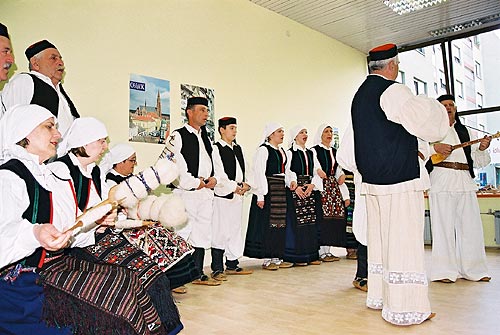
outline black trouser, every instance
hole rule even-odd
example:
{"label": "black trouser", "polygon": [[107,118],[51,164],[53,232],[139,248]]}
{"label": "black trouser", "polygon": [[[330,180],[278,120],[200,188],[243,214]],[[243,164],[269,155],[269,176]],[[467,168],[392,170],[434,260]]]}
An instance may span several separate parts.
{"label": "black trouser", "polygon": [[238,259],[234,260],[229,260],[227,258],[225,264],[227,269],[234,270],[236,270],[238,267],[239,263]]}
{"label": "black trouser", "polygon": [[367,267],[368,269],[367,260],[367,246],[363,245],[360,243],[357,249],[357,268],[356,277],[365,278],[369,277],[368,276],[368,272]]}
{"label": "black trouser", "polygon": [[205,252],[205,249],[203,248],[196,248],[195,246],[193,254],[193,257],[194,261],[196,269],[197,269],[200,275],[200,277],[204,275],[203,268]]}
{"label": "black trouser", "polygon": [[224,271],[224,267],[223,260],[224,250],[222,249],[211,248],[211,259],[212,257],[211,264],[211,268],[213,272],[222,272]]}

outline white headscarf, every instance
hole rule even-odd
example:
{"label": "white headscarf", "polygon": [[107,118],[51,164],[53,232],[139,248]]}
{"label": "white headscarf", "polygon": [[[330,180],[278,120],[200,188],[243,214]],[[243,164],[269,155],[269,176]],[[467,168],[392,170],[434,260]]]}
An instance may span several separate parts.
{"label": "white headscarf", "polygon": [[133,155],[136,151],[131,145],[124,143],[118,143],[111,148],[103,157],[99,166],[103,172],[108,173],[112,169],[113,165],[124,161]]}
{"label": "white headscarf", "polygon": [[307,129],[305,126],[301,125],[296,125],[290,130],[289,135],[289,145],[291,148],[293,144],[296,136],[304,129],[308,130]]}
{"label": "white headscarf", "polygon": [[[318,128],[314,138],[314,144],[312,145],[318,145],[322,143],[322,141],[321,139],[323,131],[328,127],[332,128],[333,131],[333,127],[328,123],[322,123]],[[330,146],[333,146],[333,137],[332,139],[332,143],[331,141]]]}
{"label": "white headscarf", "polygon": [[37,105],[14,105],[6,111],[0,122],[0,160],[2,163],[8,160],[13,156],[13,152],[18,150],[16,147],[22,148],[16,144],[27,136],[39,125],[46,120],[53,117],[56,123],[57,120],[52,113],[45,108]]}
{"label": "white headscarf", "polygon": [[63,136],[63,140],[59,144],[57,151],[58,157],[64,156],[71,149],[81,147],[88,144],[103,138],[107,138],[108,134],[105,125],[100,121],[92,117],[83,117],[74,120],[71,126]]}
{"label": "white headscarf", "polygon": [[283,128],[283,126],[281,124],[273,122],[266,124],[262,136],[261,144],[266,142],[268,137],[274,132],[279,129]]}

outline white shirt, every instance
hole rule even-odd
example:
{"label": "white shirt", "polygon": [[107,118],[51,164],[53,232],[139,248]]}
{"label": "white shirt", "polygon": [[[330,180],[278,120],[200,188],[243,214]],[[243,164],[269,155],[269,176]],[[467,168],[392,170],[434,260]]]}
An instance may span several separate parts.
{"label": "white shirt", "polygon": [[289,188],[292,182],[297,182],[297,174],[291,170],[291,166],[292,156],[293,155],[292,151],[302,151],[307,161],[307,165],[310,166],[313,173],[311,182],[315,187],[313,189],[323,191],[323,183],[321,179],[318,174],[318,170],[322,168],[315,154],[315,150],[311,150],[313,154],[313,161],[308,161],[308,157],[306,151],[306,149],[299,146],[294,141],[292,145],[291,149],[286,151],[287,159],[285,170],[285,183]]}
{"label": "white shirt", "polygon": [[[17,104],[30,104],[34,93],[34,85],[33,80],[29,74],[25,73],[19,73],[12,78],[5,86],[2,92],[2,102],[6,109],[7,109]],[[72,123],[74,119],[67,101],[60,90],[60,84],[59,82],[55,88],[50,78],[36,71],[32,71],[29,73],[36,76],[51,86],[57,93],[59,97],[58,112],[58,129],[63,136]],[[5,111],[2,105],[1,112],[1,117]]]}
{"label": "white shirt", "polygon": [[[424,142],[432,142],[441,140],[449,130],[449,119],[445,108],[437,100],[421,95],[415,96],[407,86],[397,83],[389,86],[380,97],[380,106],[390,121],[400,124],[411,134],[423,140],[419,142],[419,149],[424,155],[428,154],[428,145]],[[388,185],[376,185],[363,182],[362,187],[361,194],[367,194],[380,195],[400,193],[411,191],[422,191],[428,189],[430,185],[428,174],[425,169],[425,165],[423,160],[419,159],[420,169],[420,177],[415,179],[394,184]],[[347,129],[337,155],[340,164],[345,168],[351,171],[357,171],[354,152],[354,140],[352,126],[351,122]]]}
{"label": "white shirt", "polygon": [[[214,189],[215,194],[222,196],[225,196],[235,191],[238,183],[243,182],[243,172],[240,166],[239,162],[236,157],[236,173],[235,180],[230,180],[225,171],[223,163],[220,155],[219,150],[217,145],[213,145],[213,149],[212,156],[214,167],[214,173],[217,177],[217,183]],[[230,144],[221,139],[216,141],[224,147],[229,146],[232,150],[237,144],[232,143]]]}
{"label": "white shirt", "polygon": [[[477,191],[478,187],[468,170],[457,170],[435,166],[430,176],[431,180],[431,184],[430,193],[445,192],[454,192]],[[474,164],[474,168],[480,168],[488,165],[491,159],[487,149],[483,151],[479,150],[480,143],[476,143],[471,146],[471,154]],[[451,154],[444,160],[447,162],[457,162],[467,164],[465,153],[463,149],[459,148],[451,152]],[[453,126],[451,127],[443,140],[439,142],[454,145],[461,143],[457,133]],[[434,146],[431,144],[431,154],[435,154]],[[469,131],[470,138],[473,139],[470,133]]]}
{"label": "white shirt", "polygon": [[[264,197],[268,192],[268,188],[267,179],[265,173],[267,164],[268,154],[268,150],[265,146],[268,146],[276,150],[280,149],[279,150],[283,157],[283,161],[285,159],[286,155],[280,147],[276,147],[267,142],[263,146],[259,146],[256,153],[254,157],[253,166],[253,170],[252,193],[257,195],[257,201],[264,201]],[[284,173],[276,174],[277,175],[284,176]]]}
{"label": "white shirt", "polygon": [[[3,220],[0,220],[0,268],[15,262],[32,254],[40,245],[33,233],[34,224],[22,217],[30,202],[25,182],[13,172],[6,170],[0,170],[0,204],[0,216]],[[22,147],[14,149],[17,158],[27,167],[41,186],[45,189],[52,192],[53,206],[53,225],[60,231],[64,231],[74,225],[77,211],[75,201],[68,181],[56,178],[52,172],[51,166],[42,165],[38,164],[38,156],[27,153]],[[76,235],[71,247],[83,247],[94,243],[93,231],[89,233]],[[49,222],[38,222],[37,225]]]}
{"label": "white shirt", "polygon": [[[184,157],[181,153],[182,145],[182,138],[178,131],[174,131],[173,134],[175,134],[173,145],[174,156],[179,172],[179,176],[176,182],[181,190],[190,190],[197,189],[200,184],[200,179],[195,177],[188,171],[187,164]],[[212,161],[210,156],[207,152],[201,135],[201,130],[197,130],[188,124],[183,125],[190,132],[197,136],[199,149],[199,153],[198,176],[206,179],[210,177],[212,170]],[[216,176],[214,177],[218,180]]]}

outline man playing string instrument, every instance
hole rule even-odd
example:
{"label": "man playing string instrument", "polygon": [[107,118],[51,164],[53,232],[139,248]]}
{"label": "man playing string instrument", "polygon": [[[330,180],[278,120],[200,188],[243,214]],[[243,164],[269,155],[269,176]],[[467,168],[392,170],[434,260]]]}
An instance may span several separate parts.
{"label": "man playing string instrument", "polygon": [[490,146],[491,137],[485,137],[476,144],[453,150],[452,146],[472,140],[471,135],[458,117],[454,96],[450,95],[442,95],[437,99],[447,110],[451,127],[444,139],[431,145],[431,151],[444,156],[445,160],[434,165],[430,172],[431,186],[429,193],[429,201],[433,235],[431,280],[449,283],[453,283],[459,278],[475,281],[490,281],[487,269],[482,225],[478,203],[476,195],[477,187],[473,168],[480,168],[486,166],[490,163],[490,156],[486,149]]}

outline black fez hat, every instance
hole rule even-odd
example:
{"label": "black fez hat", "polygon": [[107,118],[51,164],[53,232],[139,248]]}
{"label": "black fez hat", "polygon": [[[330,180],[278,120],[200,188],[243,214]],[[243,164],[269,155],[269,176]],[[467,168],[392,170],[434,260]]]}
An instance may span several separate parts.
{"label": "black fez hat", "polygon": [[218,127],[224,127],[228,125],[235,124],[237,124],[236,118],[232,117],[224,117],[218,120]]}
{"label": "black fez hat", "polygon": [[8,30],[6,26],[4,24],[0,23],[0,36],[3,36],[7,38],[7,39],[11,39],[9,37]]}
{"label": "black fez hat", "polygon": [[187,106],[198,105],[203,105],[207,107],[208,107],[208,102],[207,98],[203,97],[190,97],[192,98],[188,98],[187,102]]}
{"label": "black fez hat", "polygon": [[447,94],[445,94],[440,96],[436,99],[440,102],[444,101],[445,100],[451,100],[455,102],[455,97],[453,95]]}
{"label": "black fez hat", "polygon": [[28,61],[34,56],[40,52],[46,49],[51,48],[57,49],[53,44],[46,40],[42,40],[35,43],[31,45],[25,50],[25,54],[28,60]]}
{"label": "black fez hat", "polygon": [[376,61],[388,59],[395,57],[398,53],[396,44],[386,44],[374,48],[369,51],[369,61]]}

